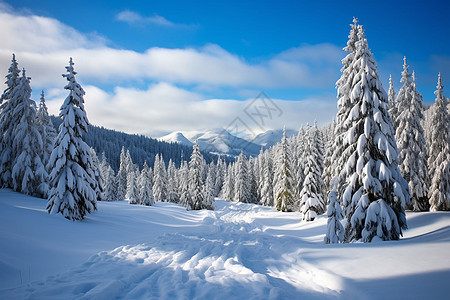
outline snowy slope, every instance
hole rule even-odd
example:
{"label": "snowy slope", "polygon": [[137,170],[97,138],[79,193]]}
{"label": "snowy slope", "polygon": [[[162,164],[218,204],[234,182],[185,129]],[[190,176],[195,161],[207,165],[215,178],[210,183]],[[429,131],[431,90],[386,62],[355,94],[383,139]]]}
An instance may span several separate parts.
{"label": "snowy slope", "polygon": [[99,211],[91,215],[83,222],[71,222],[58,215],[52,216],[45,212],[45,201],[0,189],[0,299],[125,299],[326,299],[330,298],[353,299],[444,299],[448,293],[446,283],[450,275],[450,261],[447,256],[450,245],[450,213],[407,213],[409,228],[402,240],[370,244],[323,245],[326,220],[323,216],[310,223],[302,222],[300,213],[283,213],[258,205],[216,201],[216,211],[187,211],[176,204],[158,203],[154,207],[133,206],[124,201],[99,203]]}
{"label": "snowy slope", "polygon": [[167,142],[172,143],[179,143],[188,146],[192,147],[193,143],[186,138],[183,134],[182,132],[176,131],[178,132],[173,132],[167,135],[160,138],[158,138],[158,140]]}
{"label": "snowy slope", "polygon": [[186,145],[192,145],[197,140],[200,146],[200,150],[214,153],[230,155],[231,156],[238,156],[242,149],[246,155],[256,156],[259,152],[261,146],[239,137],[237,137],[231,134],[225,129],[218,128],[204,131],[182,131],[174,132],[160,138],[158,140],[169,142],[177,142]]}
{"label": "snowy slope", "polygon": [[[266,149],[271,147],[277,143],[281,141],[283,135],[283,131],[284,130],[281,129],[277,130],[269,130],[263,133],[257,135],[252,141],[254,143],[262,146]],[[286,134],[288,138],[297,135],[297,131],[288,129],[286,129]]]}

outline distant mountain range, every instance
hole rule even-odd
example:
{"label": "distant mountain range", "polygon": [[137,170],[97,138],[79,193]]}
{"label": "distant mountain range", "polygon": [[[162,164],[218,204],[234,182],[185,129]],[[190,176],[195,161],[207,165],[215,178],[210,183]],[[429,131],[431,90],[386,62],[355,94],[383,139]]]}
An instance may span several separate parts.
{"label": "distant mountain range", "polygon": [[[177,143],[188,146],[192,146],[195,141],[197,140],[201,150],[205,152],[212,152],[210,153],[232,156],[238,156],[242,150],[246,156],[257,156],[262,146],[265,149],[269,148],[281,141],[283,130],[272,130],[259,134],[253,138],[246,136],[246,138],[237,137],[231,134],[226,130],[221,128],[201,131],[176,131],[160,138],[159,140],[171,143]],[[287,130],[287,137],[294,136],[297,132],[293,130]]]}

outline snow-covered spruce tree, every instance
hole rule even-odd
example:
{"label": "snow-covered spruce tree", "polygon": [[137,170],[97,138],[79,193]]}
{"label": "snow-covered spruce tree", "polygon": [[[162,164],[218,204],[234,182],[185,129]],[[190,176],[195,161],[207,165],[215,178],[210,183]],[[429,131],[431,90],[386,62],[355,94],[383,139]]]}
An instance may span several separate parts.
{"label": "snow-covered spruce tree", "polygon": [[14,53],[13,55],[12,62],[7,74],[5,83],[7,87],[1,96],[0,101],[0,138],[1,136],[0,145],[0,186],[6,188],[13,188],[13,183],[11,174],[12,170],[12,165],[14,158],[12,156],[13,132],[19,121],[12,119],[13,112],[18,103],[10,97],[18,83],[20,72]]}
{"label": "snow-covered spruce tree", "polygon": [[[302,126],[299,130],[296,139],[296,149],[295,154],[297,163],[294,167],[294,177],[295,191],[296,199],[300,199],[299,195],[303,187],[303,183],[305,178],[304,171],[304,156],[306,145],[306,134],[305,130]],[[296,203],[296,206],[299,206],[299,203]]]}
{"label": "snow-covered spruce tree", "polygon": [[227,201],[233,201],[234,197],[234,169],[232,164],[230,163],[227,168],[226,174],[225,174],[223,186],[222,191],[222,197]]}
{"label": "snow-covered spruce tree", "polygon": [[[208,172],[206,180],[206,181],[203,187],[204,191],[204,206],[209,208],[212,209],[214,208],[214,195],[213,195],[215,183],[215,169],[214,167],[208,169]],[[215,164],[211,163],[212,166],[215,166],[213,165]]]}
{"label": "snow-covered spruce tree", "polygon": [[399,123],[399,115],[403,110],[407,109],[411,102],[412,92],[412,88],[410,78],[411,76],[409,72],[409,67],[406,62],[406,57],[403,58],[404,63],[403,66],[402,77],[400,81],[403,85],[400,89],[397,95],[394,106],[389,110],[390,115],[394,126],[394,130],[397,130]]}
{"label": "snow-covered spruce tree", "polygon": [[425,211],[429,210],[428,195],[428,175],[427,152],[423,129],[421,123],[424,118],[423,111],[422,96],[416,89],[414,75],[412,82],[407,86],[409,75],[407,71],[406,59],[405,58],[404,71],[402,72],[404,85],[401,90],[403,97],[397,104],[399,109],[397,119],[396,139],[399,152],[399,166],[404,179],[408,182],[410,195],[411,208],[415,211]]}
{"label": "snow-covered spruce tree", "polygon": [[147,206],[153,205],[154,203],[153,199],[152,186],[152,172],[146,161],[144,161],[143,169],[142,170],[138,179],[139,193],[139,204]]}
{"label": "snow-covered spruce tree", "polygon": [[202,180],[202,169],[204,162],[203,156],[200,152],[198,143],[196,141],[193,146],[193,150],[190,158],[189,165],[189,174],[188,181],[189,193],[190,197],[188,207],[193,210],[208,209],[214,209],[214,208],[209,201],[206,201],[204,192],[203,187],[204,184]]}
{"label": "snow-covered spruce tree", "polygon": [[18,80],[18,84],[11,93],[11,101],[17,103],[12,115],[12,120],[19,120],[12,134],[13,138],[12,151],[11,157],[13,158],[12,167],[13,189],[19,192],[40,197],[46,196],[48,188],[47,177],[47,172],[41,160],[40,156],[43,150],[42,139],[36,123],[36,105],[34,101],[30,99],[31,95],[30,78],[26,78],[25,69],[22,75]]}
{"label": "snow-covered spruce tree", "polygon": [[251,191],[250,172],[248,162],[246,157],[242,150],[236,161],[235,165],[236,169],[235,169],[234,194],[234,201],[242,202],[247,203],[251,203],[252,201]]}
{"label": "snow-covered spruce tree", "polygon": [[250,194],[250,198],[249,203],[258,203],[258,180],[259,182],[258,174],[259,170],[258,169],[257,160],[251,156],[247,162],[249,172],[248,183],[249,181]]}
{"label": "snow-covered spruce tree", "polygon": [[104,182],[104,190],[102,199],[106,201],[114,201],[118,200],[117,195],[117,185],[116,177],[114,171],[110,165],[108,164],[102,173],[103,178]]}
{"label": "snow-covered spruce tree", "polygon": [[274,206],[274,202],[273,181],[273,170],[271,152],[267,150],[264,154],[264,161],[263,170],[262,177],[263,175],[262,182],[261,195],[260,204],[265,206],[269,206],[273,207]]}
{"label": "snow-covered spruce tree", "polygon": [[283,130],[283,135],[281,143],[277,146],[274,159],[274,180],[273,184],[274,188],[274,206],[277,210],[285,212],[292,211],[295,204],[295,198],[294,200],[295,190],[293,180],[292,172],[291,157],[289,152],[288,147],[285,127]]}
{"label": "snow-covered spruce tree", "polygon": [[153,185],[152,189],[153,193],[153,198],[155,202],[167,202],[167,177],[165,164],[163,159],[161,155],[156,154],[154,163],[153,174]]}
{"label": "snow-covered spruce tree", "polygon": [[50,186],[47,207],[48,212],[52,214],[61,213],[65,218],[73,220],[80,220],[84,218],[86,214],[96,210],[96,195],[95,191],[92,187],[95,183],[95,175],[93,171],[93,163],[90,154],[90,147],[82,140],[82,134],[87,132],[88,125],[88,121],[84,107],[84,101],[83,97],[85,93],[81,86],[76,81],[72,58],[70,58],[69,65],[66,67],[68,74],[62,74],[69,82],[64,88],[70,91],[60,110],[60,116],[62,120],[52,153],[49,160],[49,167],[50,172],[49,179]]}
{"label": "snow-covered spruce tree", "polygon": [[218,197],[221,195],[224,178],[224,172],[225,174],[224,167],[225,169],[224,163],[220,157],[220,155],[217,160],[216,167],[216,177],[214,189],[214,194],[213,192],[214,197]]}
{"label": "snow-covered spruce tree", "polygon": [[116,176],[116,182],[115,184],[117,189],[116,192],[116,200],[123,200],[126,198],[127,182],[127,173],[128,165],[127,156],[124,148],[123,146],[121,151],[120,158],[120,162],[119,169]]}
{"label": "snow-covered spruce tree", "polygon": [[53,125],[50,119],[45,101],[44,91],[42,91],[39,106],[37,113],[37,124],[40,135],[41,134],[43,145],[43,149],[41,157],[42,157],[42,163],[46,166],[48,162],[51,152],[53,149],[53,144],[56,138],[57,134],[56,130]]}
{"label": "snow-covered spruce tree", "polygon": [[324,160],[323,162],[324,168],[322,176],[324,184],[324,195],[329,194],[330,190],[331,182],[334,172],[332,168],[333,166],[332,162],[333,146],[335,138],[334,133],[336,124],[334,118],[332,122],[329,126],[326,131],[326,138],[325,145]]}
{"label": "snow-covered spruce tree", "polygon": [[347,220],[344,242],[359,240],[370,243],[373,239],[390,240],[397,240],[406,227],[405,205],[409,203],[409,196],[407,183],[403,178],[398,167],[398,156],[392,121],[388,113],[387,96],[378,77],[376,63],[368,46],[362,26],[358,26],[358,39],[355,44],[356,50],[347,69],[349,75],[344,77],[345,81],[338,84],[339,106],[345,105],[348,113],[345,117],[341,115],[342,109],[339,110],[337,117],[337,128],[347,129],[338,135],[342,138],[341,160],[345,157],[346,165],[337,164],[342,168],[339,176],[342,183],[344,212]]}
{"label": "snow-covered spruce tree", "polygon": [[100,167],[100,163],[97,155],[94,149],[90,147],[90,153],[92,158],[93,166],[92,164],[92,169],[94,173],[95,183],[92,187],[95,191],[96,193],[96,197],[97,201],[102,201],[103,199],[103,194],[104,188],[102,176]]}
{"label": "snow-covered spruce tree", "polygon": [[429,201],[431,211],[439,211],[450,210],[450,132],[449,134],[450,123],[447,105],[447,100],[443,94],[443,87],[441,77],[439,73],[437,88],[435,92],[436,97],[431,120],[431,146],[429,150],[429,158],[428,162],[429,166],[429,175],[431,179],[431,185],[429,191]]}
{"label": "snow-covered spruce tree", "polygon": [[300,209],[303,214],[303,219],[307,221],[312,221],[319,215],[325,212],[326,203],[323,194],[322,166],[323,160],[323,156],[321,152],[321,145],[320,147],[321,140],[319,135],[320,133],[316,125],[313,127],[308,127],[306,134],[307,141],[304,156],[304,169],[305,179],[303,184],[303,188],[300,193]]}
{"label": "snow-covered spruce tree", "polygon": [[128,173],[127,186],[127,192],[126,199],[128,199],[130,204],[138,204],[140,203],[139,196],[138,177],[139,179],[140,173],[138,169],[136,170],[132,170]]}
{"label": "snow-covered spruce tree", "polygon": [[341,222],[343,218],[342,210],[340,205],[337,200],[337,196],[335,191],[330,191],[328,196],[328,200],[329,204],[327,214],[328,218],[327,223],[327,232],[324,240],[326,244],[335,243],[342,243],[344,236],[344,228]]}
{"label": "snow-covered spruce tree", "polygon": [[167,200],[168,202],[177,203],[179,202],[179,199],[177,191],[178,191],[178,185],[176,175],[176,168],[174,163],[170,158],[167,170]]}
{"label": "snow-covered spruce tree", "polygon": [[393,85],[392,77],[390,74],[389,81],[388,100],[389,106],[389,110],[388,110],[392,120],[395,120],[397,117],[396,97],[395,91]]}
{"label": "snow-covered spruce tree", "polygon": [[343,170],[350,156],[350,152],[344,152],[344,140],[346,139],[348,130],[351,128],[351,120],[353,119],[353,115],[357,116],[358,107],[355,108],[355,102],[351,95],[352,81],[355,76],[354,72],[353,63],[356,53],[356,44],[359,39],[358,33],[359,31],[358,19],[354,18],[351,28],[347,45],[343,50],[350,53],[342,60],[343,67],[341,69],[342,75],[336,84],[338,100],[338,111],[336,118],[335,137],[330,169],[335,171],[332,175],[330,190],[336,190],[338,201],[341,201],[346,179],[346,174],[340,174]]}
{"label": "snow-covered spruce tree", "polygon": [[180,194],[180,204],[189,208],[189,203],[191,202],[190,198],[189,187],[189,168],[187,162],[183,160],[180,167],[178,171],[178,178]]}

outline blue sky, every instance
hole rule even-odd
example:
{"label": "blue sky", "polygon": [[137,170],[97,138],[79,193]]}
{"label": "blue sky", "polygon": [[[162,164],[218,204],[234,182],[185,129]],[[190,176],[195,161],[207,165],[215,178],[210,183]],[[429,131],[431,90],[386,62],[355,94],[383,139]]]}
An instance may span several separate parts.
{"label": "blue sky", "polygon": [[[57,111],[57,104],[64,96],[64,91],[57,93],[58,85],[51,74],[61,75],[65,64],[59,57],[70,55],[74,57],[80,80],[87,91],[86,100],[96,104],[90,117],[92,123],[130,132],[158,135],[174,130],[190,130],[208,127],[223,127],[241,108],[237,102],[251,101],[261,90],[284,105],[286,113],[282,119],[274,121],[270,128],[278,128],[285,124],[289,127],[296,128],[315,119],[323,124],[335,114],[336,101],[334,84],[340,75],[341,60],[345,54],[340,50],[346,43],[352,17],[357,16],[366,30],[366,36],[379,67],[379,73],[386,91],[389,73],[394,77],[394,87],[399,90],[403,55],[407,56],[410,70],[415,70],[418,88],[426,101],[433,101],[437,75],[440,71],[445,85],[450,79],[450,46],[449,1],[176,1],[41,1],[24,0],[2,2],[1,10],[10,17],[2,19],[18,25],[10,27],[22,34],[23,30],[29,31],[21,41],[16,35],[7,38],[0,52],[0,66],[6,75],[11,52],[16,52],[20,64],[29,69],[34,90],[46,89],[50,107]],[[155,110],[137,117],[131,113],[121,122],[117,116],[111,117],[112,112],[132,104]],[[186,106],[193,118],[180,118],[178,114],[186,113]],[[137,102],[130,97],[149,98],[147,102]],[[108,105],[109,113],[101,113],[100,105]],[[174,103],[158,105],[167,96]],[[131,118],[140,121],[132,126],[126,120]],[[3,29],[2,35],[12,35],[12,30]],[[306,112],[307,108],[316,108],[314,112]],[[173,108],[186,105],[182,110]],[[297,114],[289,111],[299,109]],[[139,59],[148,62],[139,64]]]}

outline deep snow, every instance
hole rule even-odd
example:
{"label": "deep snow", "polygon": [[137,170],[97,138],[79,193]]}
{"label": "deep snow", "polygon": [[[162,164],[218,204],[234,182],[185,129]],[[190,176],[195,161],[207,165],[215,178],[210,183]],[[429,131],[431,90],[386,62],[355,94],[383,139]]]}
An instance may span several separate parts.
{"label": "deep snow", "polygon": [[300,213],[282,213],[269,208],[251,204],[233,203],[217,200],[215,211],[189,211],[178,205],[160,202],[151,207],[131,205],[124,201],[98,203],[98,211],[81,222],[68,221],[60,215],[48,215],[45,209],[46,201],[0,189],[0,299],[112,299],[116,298],[139,299],[295,299],[349,298],[368,299],[440,299],[448,297],[447,281],[450,275],[450,213],[407,213],[409,229],[400,241],[366,244],[324,245],[323,240],[327,220],[323,215],[313,222],[302,222]]}

